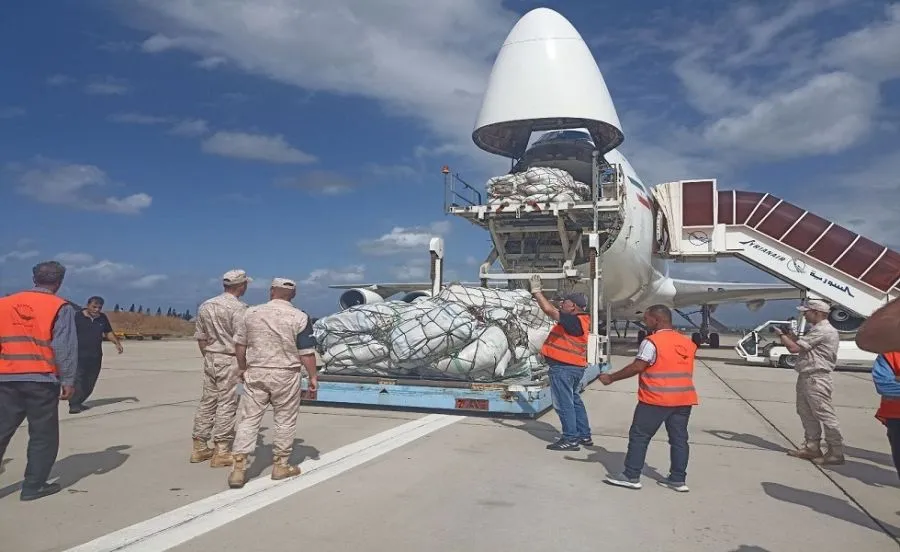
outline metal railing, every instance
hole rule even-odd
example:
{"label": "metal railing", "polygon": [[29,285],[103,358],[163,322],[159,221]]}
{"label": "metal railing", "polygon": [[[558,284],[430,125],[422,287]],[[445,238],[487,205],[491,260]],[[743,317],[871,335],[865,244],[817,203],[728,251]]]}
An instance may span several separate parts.
{"label": "metal railing", "polygon": [[[449,167],[445,166],[441,169],[444,176],[444,211],[448,213],[451,207],[469,206],[482,205],[482,193],[461,179],[458,173],[451,173]],[[456,201],[459,200],[467,205],[461,205]]]}

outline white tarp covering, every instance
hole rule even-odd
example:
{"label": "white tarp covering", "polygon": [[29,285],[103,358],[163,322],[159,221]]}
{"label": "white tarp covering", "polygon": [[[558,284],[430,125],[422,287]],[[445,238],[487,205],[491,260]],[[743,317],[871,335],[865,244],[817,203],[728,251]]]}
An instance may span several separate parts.
{"label": "white tarp covering", "polygon": [[438,296],[411,303],[396,301],[357,306],[317,320],[313,329],[325,364],[324,372],[331,374],[437,378],[472,381],[494,381],[512,378],[526,378],[546,367],[539,351],[552,326],[552,320],[541,311],[529,292],[468,287],[455,285],[445,288]]}
{"label": "white tarp covering", "polygon": [[510,174],[494,177],[488,180],[486,184],[486,189],[490,205],[506,201],[522,202],[526,201],[543,202],[578,202],[589,201],[591,197],[591,187],[576,180],[567,172],[561,169],[542,167],[532,167],[521,173]]}

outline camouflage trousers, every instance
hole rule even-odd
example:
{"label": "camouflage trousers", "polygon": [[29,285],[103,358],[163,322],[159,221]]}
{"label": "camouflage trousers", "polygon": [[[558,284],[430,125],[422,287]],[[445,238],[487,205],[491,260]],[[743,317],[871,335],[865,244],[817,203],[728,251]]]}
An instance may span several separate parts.
{"label": "camouflage trousers", "polygon": [[824,439],[829,446],[842,444],[842,437],[837,417],[832,402],[833,380],[830,373],[816,373],[807,375],[802,374],[798,376],[796,387],[796,408],[804,429],[805,442],[809,445],[818,444],[821,440],[824,426]]}
{"label": "camouflage trousers", "polygon": [[235,429],[235,418],[238,402],[236,389],[239,382],[236,356],[209,352],[203,357],[204,369],[203,382],[201,398],[195,415],[192,435],[194,439],[208,440],[212,438],[214,442],[229,442],[233,440]]}
{"label": "camouflage trousers", "polygon": [[257,368],[249,367],[244,374],[244,392],[240,399],[239,410],[240,414],[232,451],[236,454],[249,454],[255,449],[262,418],[268,405],[272,405],[274,426],[273,451],[275,457],[289,457],[292,451],[296,433],[296,426],[301,400],[301,374],[300,370]]}

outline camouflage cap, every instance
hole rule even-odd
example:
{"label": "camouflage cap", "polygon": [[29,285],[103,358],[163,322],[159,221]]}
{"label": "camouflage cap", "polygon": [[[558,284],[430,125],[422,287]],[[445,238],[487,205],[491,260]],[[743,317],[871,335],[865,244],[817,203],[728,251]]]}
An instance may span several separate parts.
{"label": "camouflage cap", "polygon": [[243,269],[234,269],[227,272],[223,275],[223,284],[228,285],[238,285],[247,282],[252,282],[253,280]]}
{"label": "camouflage cap", "polygon": [[811,310],[820,312],[829,313],[831,309],[830,305],[824,301],[816,299],[813,299],[806,302],[806,304],[798,306],[797,310],[802,312]]}
{"label": "camouflage cap", "polygon": [[292,280],[284,278],[274,278],[271,285],[272,288],[279,288],[292,290],[296,289],[296,283]]}

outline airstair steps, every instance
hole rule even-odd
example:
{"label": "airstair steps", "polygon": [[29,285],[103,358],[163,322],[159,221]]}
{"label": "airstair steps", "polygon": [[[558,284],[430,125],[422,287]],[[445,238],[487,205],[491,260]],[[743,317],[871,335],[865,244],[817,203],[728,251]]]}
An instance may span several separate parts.
{"label": "airstair steps", "polygon": [[900,295],[900,253],[768,193],[733,190],[718,191],[716,179],[671,182],[658,185],[654,190],[657,209],[656,234],[658,254],[676,260],[686,261],[728,256],[737,257],[789,283],[865,317],[884,304]]}

